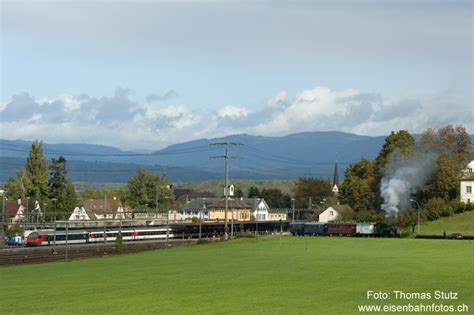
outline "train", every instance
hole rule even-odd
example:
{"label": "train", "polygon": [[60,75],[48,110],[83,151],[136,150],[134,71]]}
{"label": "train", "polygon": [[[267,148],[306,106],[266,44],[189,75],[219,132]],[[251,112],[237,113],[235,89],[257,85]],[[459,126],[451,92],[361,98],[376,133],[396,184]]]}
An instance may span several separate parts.
{"label": "train", "polygon": [[355,223],[333,222],[328,223],[314,222],[290,222],[290,233],[293,235],[304,236],[302,235],[315,236],[346,236],[369,237],[399,237],[396,227],[394,225],[379,223]]}
{"label": "train", "polygon": [[[202,224],[189,222],[190,223],[176,223],[170,224],[168,228],[164,226],[132,227],[122,227],[121,232],[123,241],[156,240],[169,238],[170,239],[177,238],[182,239],[204,237],[219,237],[224,235],[224,222],[203,222]],[[67,244],[78,244],[108,242],[115,241],[119,230],[117,227],[105,229],[105,237],[103,229],[85,230],[74,230],[70,229],[66,232],[65,230],[49,230],[29,231],[26,240],[26,246],[45,246],[54,244],[65,244],[67,234]],[[289,225],[288,221],[277,220],[260,222],[251,221],[228,223],[229,227],[229,232],[233,231],[236,232],[242,230],[249,231],[253,231],[257,230],[261,233],[273,233],[277,232],[288,231]]]}
{"label": "train", "polygon": [[110,242],[115,241],[119,232],[122,234],[122,240],[125,241],[153,240],[170,238],[174,238],[173,232],[170,228],[162,227],[154,227],[152,228],[128,228],[120,230],[116,229],[103,231],[98,230],[94,231],[79,230],[63,231],[33,231],[28,235],[26,243],[27,246],[45,246],[55,244],[82,244],[89,243]]}

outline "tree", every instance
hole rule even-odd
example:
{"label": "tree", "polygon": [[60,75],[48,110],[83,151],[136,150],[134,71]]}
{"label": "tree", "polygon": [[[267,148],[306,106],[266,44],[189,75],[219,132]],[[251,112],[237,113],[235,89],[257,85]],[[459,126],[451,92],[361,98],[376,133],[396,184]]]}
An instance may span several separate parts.
{"label": "tree", "polygon": [[254,186],[252,186],[249,188],[248,195],[247,193],[248,198],[259,198],[260,196],[260,192],[258,188]]}
{"label": "tree", "polygon": [[388,223],[388,221],[384,213],[380,211],[361,211],[363,212],[358,212],[355,217],[356,222],[369,222],[384,223]]}
{"label": "tree", "polygon": [[22,169],[17,172],[17,177],[15,178],[10,178],[5,185],[6,196],[10,199],[13,200],[22,199],[26,198],[27,194],[26,187],[30,186],[28,176],[27,178],[25,169]]}
{"label": "tree", "polygon": [[234,197],[236,198],[240,198],[244,197],[244,195],[243,191],[239,188],[237,188],[234,192]]}
{"label": "tree", "polygon": [[59,212],[64,219],[67,213],[72,212],[77,204],[77,197],[74,186],[71,182],[67,180],[67,175],[66,160],[62,155],[58,158],[53,158],[52,163],[50,167],[50,180],[49,178],[50,196],[51,200],[55,200],[53,204],[49,206],[54,208],[55,212]]}
{"label": "tree", "polygon": [[375,160],[375,167],[377,174],[381,177],[382,173],[384,169],[390,161],[392,154],[396,152],[403,156],[411,155],[414,151],[415,141],[414,137],[406,130],[401,130],[397,132],[392,131],[390,135],[386,137],[385,142],[383,146]]}
{"label": "tree", "polygon": [[[27,196],[38,202],[39,204],[43,204],[46,201],[49,194],[48,175],[48,163],[43,153],[42,142],[35,140],[32,144],[31,149],[28,156],[25,167],[26,176],[28,179],[28,184],[26,188]],[[35,202],[32,202],[30,206],[34,207]]]}
{"label": "tree", "polygon": [[415,139],[407,130],[400,130],[397,132],[392,131],[390,135],[386,137],[385,142],[374,162],[374,175],[375,179],[371,184],[371,189],[374,195],[374,199],[372,205],[374,209],[380,209],[382,202],[382,198],[380,195],[380,184],[386,170],[390,165],[391,162],[397,158],[402,158],[413,154],[415,149]]}
{"label": "tree", "polygon": [[264,199],[270,208],[290,208],[291,206],[291,198],[288,194],[284,194],[281,190],[277,189],[263,189],[260,194],[260,197]]}
{"label": "tree", "polygon": [[317,204],[326,198],[332,196],[332,189],[330,181],[325,179],[313,178],[300,178],[296,181],[294,190],[295,206],[298,208],[312,208],[312,205],[309,204],[309,200],[311,197],[312,203]]}
{"label": "tree", "polygon": [[472,143],[471,139],[464,127],[460,126],[454,127],[450,125],[439,129],[436,132],[432,130],[422,135],[421,143],[426,146],[433,147],[442,155],[450,156],[456,159],[460,163],[465,163],[470,156]]}
{"label": "tree", "polygon": [[130,179],[127,186],[126,203],[133,208],[140,209],[144,209],[169,208],[173,206],[174,202],[174,195],[168,187],[167,181],[161,178],[159,174],[146,170],[139,170],[136,175]]}
{"label": "tree", "polygon": [[357,162],[348,166],[345,171],[345,179],[341,185],[339,196],[340,200],[345,204],[347,204],[357,212],[370,211],[378,209],[376,205],[376,195],[378,192],[375,187],[377,187],[378,183],[375,174],[373,163],[364,158],[362,158]]}
{"label": "tree", "polygon": [[396,225],[401,228],[404,228],[411,227],[413,234],[415,231],[415,227],[417,226],[418,222],[418,210],[416,209],[411,208],[399,212],[396,222]]}
{"label": "tree", "polygon": [[462,177],[462,173],[471,154],[471,148],[472,142],[469,135],[462,126],[452,127],[454,126],[448,126],[435,130],[429,130],[424,132],[420,140],[420,148],[426,152],[432,152],[438,155],[435,169],[430,179],[419,190],[417,197],[422,204],[435,197],[441,198],[447,201],[458,198],[459,194],[459,181]]}

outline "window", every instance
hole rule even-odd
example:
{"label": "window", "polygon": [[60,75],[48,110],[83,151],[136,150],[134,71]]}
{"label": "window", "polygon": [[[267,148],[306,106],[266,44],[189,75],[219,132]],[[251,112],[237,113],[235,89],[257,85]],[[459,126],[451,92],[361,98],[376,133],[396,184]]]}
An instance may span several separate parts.
{"label": "window", "polygon": [[472,186],[466,186],[466,193],[470,194],[471,192],[472,194]]}
{"label": "window", "polygon": [[330,210],[330,216],[334,216],[334,211]]}

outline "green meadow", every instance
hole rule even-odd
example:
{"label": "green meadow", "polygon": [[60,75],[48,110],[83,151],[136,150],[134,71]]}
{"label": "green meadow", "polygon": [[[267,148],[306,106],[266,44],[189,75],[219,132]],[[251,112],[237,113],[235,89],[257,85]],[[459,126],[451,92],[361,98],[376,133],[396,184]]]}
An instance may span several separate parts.
{"label": "green meadow", "polygon": [[[464,304],[474,312],[474,241],[316,237],[275,236],[256,239],[240,239],[224,242],[173,248],[128,255],[54,263],[0,268],[0,314],[246,314],[360,314],[358,304],[393,305],[412,303],[459,305]],[[406,292],[423,292],[433,294],[430,300],[413,299],[396,300],[394,290]],[[457,300],[436,300],[433,295],[437,290],[457,293]],[[384,300],[367,299],[367,291],[390,293],[390,299]]]}
{"label": "green meadow", "polygon": [[455,233],[461,233],[465,235],[474,235],[474,211],[467,211],[462,213],[453,215],[448,217],[444,217],[437,220],[433,221],[426,222],[420,225],[420,234],[433,234],[442,235],[444,231],[448,234]]}

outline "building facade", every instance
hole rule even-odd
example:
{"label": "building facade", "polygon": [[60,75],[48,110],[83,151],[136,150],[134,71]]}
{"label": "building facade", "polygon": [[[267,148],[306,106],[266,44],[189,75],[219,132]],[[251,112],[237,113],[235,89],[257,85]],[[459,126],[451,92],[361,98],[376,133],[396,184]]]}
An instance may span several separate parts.
{"label": "building facade", "polygon": [[473,203],[474,201],[474,191],[473,193],[474,187],[474,160],[468,164],[468,165],[464,173],[464,175],[460,182],[460,201],[466,203]]}

